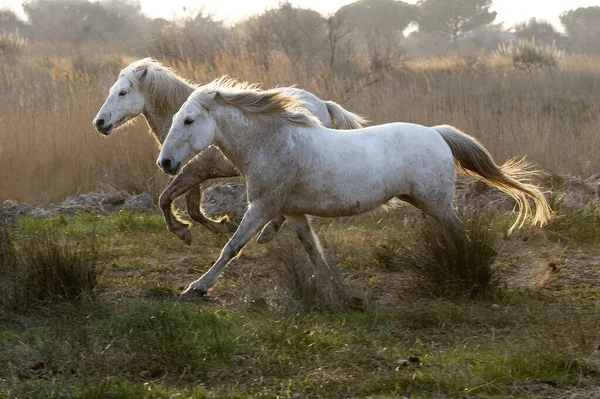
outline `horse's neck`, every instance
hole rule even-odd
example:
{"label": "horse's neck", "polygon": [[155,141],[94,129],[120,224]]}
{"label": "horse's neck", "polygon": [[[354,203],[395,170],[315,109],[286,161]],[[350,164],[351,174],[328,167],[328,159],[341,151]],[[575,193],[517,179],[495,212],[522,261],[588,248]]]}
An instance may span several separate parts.
{"label": "horse's neck", "polygon": [[[245,115],[239,110],[226,107],[220,107],[211,112],[216,122],[218,131],[216,135],[214,143],[238,170],[244,174],[253,163],[260,161],[266,161],[270,154],[263,154],[259,155],[262,149],[277,147],[282,136],[277,136],[278,132],[274,131],[273,127],[264,125],[255,117]],[[267,137],[270,133],[274,136]]]}
{"label": "horse's neck", "polygon": [[143,114],[146,119],[149,126],[156,140],[162,145],[164,142],[171,126],[172,120],[173,115],[178,111],[176,110],[169,112],[160,112],[156,111],[154,107],[149,107],[145,106],[144,109]]}
{"label": "horse's neck", "polygon": [[173,116],[179,109],[187,99],[195,88],[182,81],[173,79],[171,85],[177,85],[180,90],[174,90],[164,94],[176,96],[180,98],[173,98],[172,105],[168,105],[164,100],[159,103],[159,99],[148,93],[145,94],[145,104],[143,114],[147,121],[156,140],[162,145],[164,142],[171,126]]}

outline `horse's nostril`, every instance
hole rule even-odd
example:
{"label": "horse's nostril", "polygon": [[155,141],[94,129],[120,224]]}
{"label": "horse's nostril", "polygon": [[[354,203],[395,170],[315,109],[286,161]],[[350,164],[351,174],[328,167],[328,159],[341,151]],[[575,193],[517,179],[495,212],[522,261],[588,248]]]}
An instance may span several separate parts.
{"label": "horse's nostril", "polygon": [[161,162],[161,167],[165,170],[169,170],[171,166],[171,160],[169,159],[163,159]]}
{"label": "horse's nostril", "polygon": [[96,120],[96,123],[95,123],[97,127],[102,127],[104,125],[105,121],[104,119],[100,119]]}

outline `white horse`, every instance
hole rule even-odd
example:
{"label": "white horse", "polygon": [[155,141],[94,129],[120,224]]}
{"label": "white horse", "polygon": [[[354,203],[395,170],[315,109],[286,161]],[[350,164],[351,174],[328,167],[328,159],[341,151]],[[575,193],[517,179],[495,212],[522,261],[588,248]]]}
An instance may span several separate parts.
{"label": "white horse", "polygon": [[214,266],[199,279],[190,284],[182,295],[206,292],[215,282],[226,265],[265,224],[279,214],[284,214],[319,271],[329,268],[305,214],[327,217],[355,215],[371,210],[395,198],[408,202],[430,215],[456,233],[464,234],[464,228],[452,205],[456,170],[471,175],[511,195],[517,202],[519,209],[517,220],[511,229],[522,225],[531,210],[526,196],[531,197],[536,205],[533,223],[542,225],[550,219],[551,211],[543,195],[537,187],[520,181],[534,172],[528,172],[523,162],[511,161],[497,167],[486,149],[473,138],[450,126],[427,127],[408,123],[392,123],[342,133],[325,127],[303,109],[298,98],[277,90],[258,91],[250,85],[221,80],[196,89],[176,115],[157,161],[166,173],[175,174],[186,161],[212,144],[220,149],[242,174],[246,181],[249,206],[238,229],[224,248]]}
{"label": "white horse", "polygon": [[[197,86],[178,76],[173,70],[162,65],[156,60],[145,58],[132,63],[121,71],[117,80],[110,89],[108,96],[93,121],[96,130],[104,135],[109,135],[115,130],[142,114],[147,121],[152,133],[159,144],[162,144],[170,128],[173,116]],[[191,241],[188,223],[176,217],[172,210],[172,202],[179,196],[186,192],[187,209],[190,217],[214,233],[234,232],[238,225],[225,218],[219,221],[214,221],[204,216],[200,209],[200,183],[210,179],[238,176],[240,172],[214,147],[205,151],[186,166],[161,194],[159,201],[168,229],[189,245]],[[305,103],[304,107],[316,116],[324,126],[342,129],[353,129],[361,127],[366,121],[359,116],[347,111],[335,102],[325,101],[306,91],[294,88],[281,88],[277,90],[293,93],[300,97]],[[284,219],[278,215],[259,238],[259,242],[267,242],[273,238]]]}

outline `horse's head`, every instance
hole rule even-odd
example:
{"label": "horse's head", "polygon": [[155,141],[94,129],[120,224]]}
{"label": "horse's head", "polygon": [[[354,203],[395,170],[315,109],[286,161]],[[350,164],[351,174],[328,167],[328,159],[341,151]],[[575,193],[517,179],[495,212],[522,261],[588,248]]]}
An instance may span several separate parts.
{"label": "horse's head", "polygon": [[110,89],[108,96],[103,105],[94,119],[93,124],[98,132],[104,135],[109,135],[117,128],[141,114],[144,110],[145,100],[144,94],[141,92],[139,82],[143,80],[147,72],[147,67],[140,66],[139,68],[128,68],[124,69],[117,80]]}
{"label": "horse's head", "polygon": [[157,163],[165,173],[173,175],[177,174],[181,166],[186,164],[191,158],[212,144],[214,139],[217,128],[215,120],[210,114],[210,109],[215,100],[215,93],[199,92],[196,90],[173,117],[173,121],[158,158]]}

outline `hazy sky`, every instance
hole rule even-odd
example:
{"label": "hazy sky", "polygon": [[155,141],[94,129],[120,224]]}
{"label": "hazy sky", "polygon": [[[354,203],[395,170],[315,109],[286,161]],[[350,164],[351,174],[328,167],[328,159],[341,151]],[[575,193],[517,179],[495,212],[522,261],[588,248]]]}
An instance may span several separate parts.
{"label": "hazy sky", "polygon": [[[151,17],[171,18],[178,15],[182,15],[184,8],[193,12],[204,6],[204,10],[214,15],[216,19],[232,22],[262,11],[268,8],[277,7],[279,0],[219,0],[215,1],[181,0],[140,0],[144,12]],[[563,11],[580,7],[595,6],[600,6],[600,0],[494,0],[493,10],[498,12],[497,22],[504,21],[509,25],[526,20],[532,17],[548,20],[556,26],[560,28],[559,16]],[[353,2],[355,0],[291,0],[294,5],[313,9],[325,15],[333,12],[343,5]],[[0,0],[0,8],[8,7],[22,14],[21,4],[23,0]],[[409,3],[415,3],[417,0],[404,0]]]}

